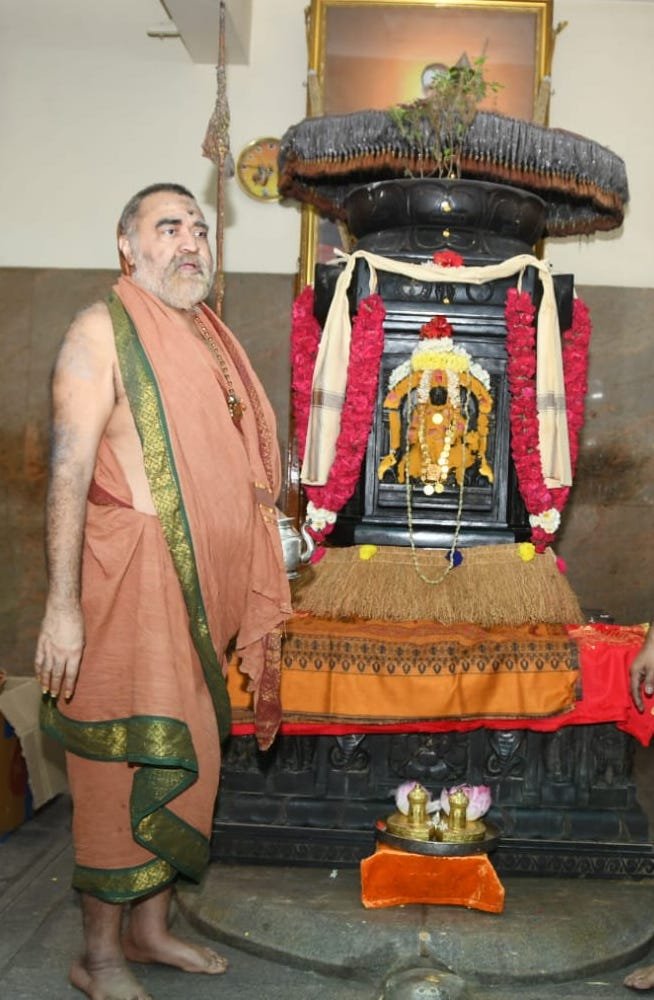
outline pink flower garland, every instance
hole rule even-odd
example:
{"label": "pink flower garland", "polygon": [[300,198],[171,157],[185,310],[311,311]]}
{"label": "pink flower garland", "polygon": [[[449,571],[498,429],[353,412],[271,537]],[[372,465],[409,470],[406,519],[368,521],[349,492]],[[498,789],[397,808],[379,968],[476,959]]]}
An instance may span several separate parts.
{"label": "pink flower garland", "polygon": [[[350,354],[344,403],[341,415],[341,424],[333,461],[327,482],[323,486],[305,485],[305,492],[314,508],[336,514],[354,494],[372,421],[384,341],[383,325],[385,310],[381,297],[376,294],[362,300],[352,325]],[[291,340],[292,388],[292,403],[299,454],[304,454],[308,424],[313,374],[321,333],[320,327],[313,314],[314,292],[308,285],[296,300],[293,307]],[[311,533],[320,544],[333,528],[333,522],[320,526],[308,526]],[[324,550],[318,548],[314,554],[313,562],[322,557]]]}
{"label": "pink flower garland", "polygon": [[[521,494],[530,517],[532,542],[539,553],[553,542],[560,517],[569,495],[569,487],[547,488],[543,478],[539,442],[539,428],[536,394],[536,333],[534,325],[535,309],[529,293],[510,289],[507,295],[505,314],[507,327],[508,380],[510,393],[511,448]],[[578,436],[584,421],[584,407],[587,388],[588,353],[591,331],[589,311],[582,300],[574,299],[572,326],[563,336],[563,366],[571,463],[574,474],[578,455]]]}

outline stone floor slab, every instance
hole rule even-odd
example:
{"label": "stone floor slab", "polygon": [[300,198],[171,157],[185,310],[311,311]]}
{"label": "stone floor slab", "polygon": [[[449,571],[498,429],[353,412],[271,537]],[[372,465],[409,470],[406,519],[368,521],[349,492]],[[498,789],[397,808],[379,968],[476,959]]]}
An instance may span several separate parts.
{"label": "stone floor slab", "polygon": [[535,879],[516,878],[506,881],[506,905],[503,914],[488,914],[459,907],[413,905],[366,911],[360,901],[359,871],[214,865],[201,889],[180,892],[180,904],[187,918],[207,935],[258,954],[297,966],[344,976],[373,977],[420,960],[479,985],[563,982],[594,976],[636,961],[648,952],[654,935],[651,919],[643,920],[644,914],[654,914],[654,887],[648,882]]}

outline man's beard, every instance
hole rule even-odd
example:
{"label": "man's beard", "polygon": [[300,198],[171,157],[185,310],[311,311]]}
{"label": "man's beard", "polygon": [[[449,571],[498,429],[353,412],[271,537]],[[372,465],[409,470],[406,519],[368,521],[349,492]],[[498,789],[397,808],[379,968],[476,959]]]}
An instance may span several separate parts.
{"label": "man's beard", "polygon": [[[154,267],[147,258],[138,251],[134,250],[134,266],[133,277],[135,281],[170,307],[183,310],[190,309],[205,299],[211,289],[213,281],[213,271],[207,261],[198,254],[185,254],[174,257],[163,270]],[[194,264],[198,270],[191,273],[179,269],[186,264]]]}

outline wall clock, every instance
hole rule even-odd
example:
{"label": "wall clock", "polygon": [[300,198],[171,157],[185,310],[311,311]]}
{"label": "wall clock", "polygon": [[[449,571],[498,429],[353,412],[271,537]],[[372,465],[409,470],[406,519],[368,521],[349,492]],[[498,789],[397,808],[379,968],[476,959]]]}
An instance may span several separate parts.
{"label": "wall clock", "polygon": [[242,187],[249,196],[263,201],[278,201],[280,197],[278,186],[278,156],[280,140],[272,137],[263,137],[252,141],[242,149],[238,157],[236,165],[236,174]]}

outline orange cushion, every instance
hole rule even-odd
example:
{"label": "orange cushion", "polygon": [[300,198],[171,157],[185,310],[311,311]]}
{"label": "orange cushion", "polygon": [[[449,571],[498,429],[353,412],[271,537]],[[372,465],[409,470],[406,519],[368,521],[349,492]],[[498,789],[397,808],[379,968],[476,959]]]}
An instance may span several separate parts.
{"label": "orange cushion", "polygon": [[486,854],[463,856],[441,856],[423,855],[402,851],[384,844],[378,844],[375,854],[361,861],[362,904],[367,908],[377,908],[414,903],[425,904],[457,905],[493,913],[502,913],[504,906],[505,890]]}

